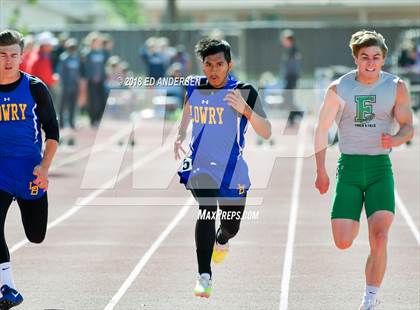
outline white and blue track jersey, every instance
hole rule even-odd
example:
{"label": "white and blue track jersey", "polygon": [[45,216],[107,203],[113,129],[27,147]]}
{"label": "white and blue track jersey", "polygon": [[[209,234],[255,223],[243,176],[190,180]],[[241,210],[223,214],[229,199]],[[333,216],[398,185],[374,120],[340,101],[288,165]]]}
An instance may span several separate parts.
{"label": "white and blue track jersey", "polygon": [[7,192],[17,198],[28,199],[37,199],[43,196],[45,192],[32,183],[35,178],[33,174],[34,167],[40,164],[41,160],[42,140],[41,130],[44,131],[46,139],[59,140],[59,131],[56,116],[51,98],[47,86],[37,78],[21,72],[18,80],[9,84],[0,84],[0,190]]}
{"label": "white and blue track jersey", "polygon": [[40,122],[36,113],[37,104],[32,96],[30,89],[30,76],[24,73],[19,84],[13,91],[7,92],[0,92],[0,156],[25,157],[30,157],[41,153],[42,144],[41,127]]}
{"label": "white and blue track jersey", "polygon": [[188,180],[199,174],[209,174],[218,186],[220,197],[235,199],[244,197],[251,184],[248,173],[248,167],[243,157],[243,149],[245,145],[245,134],[248,124],[247,118],[233,109],[224,98],[232,89],[239,89],[243,97],[254,111],[263,117],[266,117],[255,89],[250,85],[241,83],[230,77],[224,87],[219,89],[212,88],[208,83],[206,78],[200,78],[200,86],[188,86],[187,91],[187,98],[190,108],[190,114],[192,122],[192,137],[190,145],[190,154],[184,161],[179,173],[181,182],[189,188]]}

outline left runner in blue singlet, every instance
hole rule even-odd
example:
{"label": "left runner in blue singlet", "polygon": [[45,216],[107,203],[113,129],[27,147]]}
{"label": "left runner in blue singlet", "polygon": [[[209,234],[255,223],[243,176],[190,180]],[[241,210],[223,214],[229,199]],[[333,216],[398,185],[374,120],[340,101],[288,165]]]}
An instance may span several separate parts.
{"label": "left runner in blue singlet", "polygon": [[[15,198],[21,211],[21,216],[27,239],[31,242],[38,243],[42,242],[46,234],[48,211],[47,189],[48,185],[48,171],[57,148],[59,137],[58,123],[49,91],[42,81],[19,70],[24,42],[21,34],[12,30],[0,31],[0,231],[0,309],[8,309],[17,305],[23,301],[22,295],[16,290],[13,278],[9,252],[4,235],[4,225],[8,209]],[[46,144],[44,153],[42,154],[42,139],[41,130],[45,132]]]}

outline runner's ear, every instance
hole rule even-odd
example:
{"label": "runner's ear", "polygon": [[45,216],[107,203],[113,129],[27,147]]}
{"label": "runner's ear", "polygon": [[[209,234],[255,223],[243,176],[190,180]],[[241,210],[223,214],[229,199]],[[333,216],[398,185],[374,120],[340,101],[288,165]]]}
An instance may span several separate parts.
{"label": "runner's ear", "polygon": [[227,70],[231,71],[234,66],[234,64],[232,60],[228,63],[228,67],[229,69]]}

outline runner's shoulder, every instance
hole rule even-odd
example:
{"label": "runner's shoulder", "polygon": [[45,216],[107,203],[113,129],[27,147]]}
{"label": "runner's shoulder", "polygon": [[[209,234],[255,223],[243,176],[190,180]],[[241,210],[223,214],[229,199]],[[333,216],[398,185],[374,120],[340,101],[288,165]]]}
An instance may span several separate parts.
{"label": "runner's shoulder", "polygon": [[241,91],[242,95],[247,98],[247,103],[253,108],[257,99],[260,99],[258,93],[258,92],[252,84],[244,82],[239,81],[236,86],[235,88]]}
{"label": "runner's shoulder", "polygon": [[382,74],[384,78],[389,79],[391,79],[393,82],[398,83],[402,81],[402,79],[398,76],[396,75],[385,71],[381,71]]}
{"label": "runner's shoulder", "polygon": [[192,88],[204,88],[208,85],[207,78],[204,76],[194,75],[190,75],[185,78],[187,87]]}
{"label": "runner's shoulder", "polygon": [[236,89],[243,90],[249,90],[251,92],[257,92],[257,91],[253,85],[249,83],[240,81],[237,84]]}
{"label": "runner's shoulder", "polygon": [[330,85],[328,86],[328,90],[334,91],[336,94],[337,90],[337,86],[349,80],[354,80],[356,75],[356,71],[358,70],[352,70],[342,75],[336,79],[332,81]]}
{"label": "runner's shoulder", "polygon": [[48,87],[42,80],[35,76],[25,73],[28,77],[29,81],[29,86],[31,94],[34,99],[38,104],[42,103],[46,100],[48,100],[45,98],[50,98],[50,93]]}
{"label": "runner's shoulder", "polygon": [[48,91],[48,88],[44,82],[36,76],[25,73],[28,77],[31,90],[42,91]]}

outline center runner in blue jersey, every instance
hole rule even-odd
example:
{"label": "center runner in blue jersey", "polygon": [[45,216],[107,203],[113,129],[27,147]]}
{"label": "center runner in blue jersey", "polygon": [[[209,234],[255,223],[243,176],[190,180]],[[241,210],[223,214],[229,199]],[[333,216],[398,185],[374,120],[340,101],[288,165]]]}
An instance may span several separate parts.
{"label": "center runner in blue jersey", "polygon": [[[179,171],[180,181],[190,190],[199,204],[199,217],[196,223],[195,236],[198,267],[198,276],[194,294],[201,297],[209,297],[212,289],[212,273],[210,264],[212,259],[216,263],[220,263],[226,256],[228,249],[228,241],[236,235],[239,230],[241,218],[245,207],[247,192],[251,184],[248,174],[248,168],[242,154],[245,143],[245,133],[249,121],[258,135],[266,139],[271,136],[271,124],[267,119],[256,90],[250,85],[237,81],[229,74],[233,66],[231,59],[231,49],[229,43],[223,40],[211,39],[202,39],[196,46],[196,53],[202,61],[202,68],[205,76],[199,79],[199,85],[188,86],[182,119],[177,140],[174,146],[175,158],[180,160],[182,151],[186,156]],[[192,122],[192,137],[188,155],[182,146],[190,122]],[[220,211],[220,227],[215,231],[215,223],[218,206]]]}
{"label": "center runner in blue jersey", "polygon": [[[8,247],[5,240],[4,227],[7,212],[13,200],[16,200],[21,212],[21,216],[26,236],[30,242],[41,243],[45,237],[47,225],[48,205],[47,195],[48,183],[48,171],[56,151],[59,137],[58,123],[49,92],[45,84],[35,77],[19,71],[19,65],[21,61],[24,42],[21,34],[12,30],[0,31],[0,230],[0,293],[0,310],[9,309],[23,302],[23,296],[16,290],[12,274],[12,269]],[[46,140],[45,150],[42,155],[42,141],[41,128],[44,132]]]}

